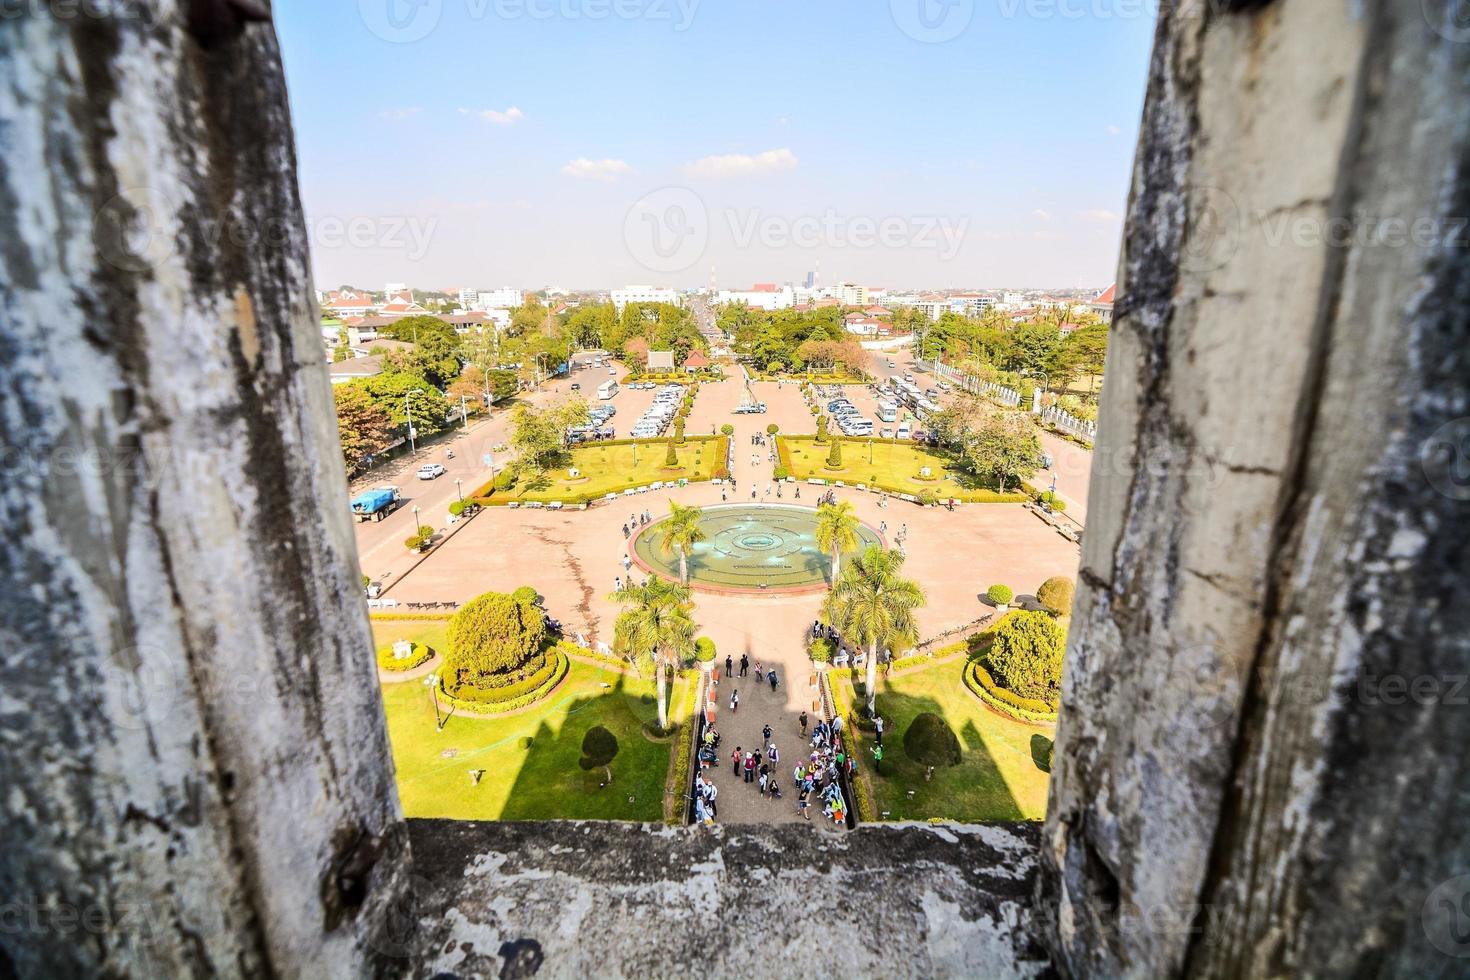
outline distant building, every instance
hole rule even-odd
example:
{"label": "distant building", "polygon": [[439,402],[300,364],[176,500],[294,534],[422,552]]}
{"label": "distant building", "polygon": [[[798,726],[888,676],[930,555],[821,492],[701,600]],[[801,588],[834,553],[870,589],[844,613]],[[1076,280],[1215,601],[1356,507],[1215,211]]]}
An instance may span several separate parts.
{"label": "distant building", "polygon": [[330,383],[335,386],[346,382],[374,377],[382,373],[381,358],[374,356],[356,357],[328,364]]}
{"label": "distant building", "polygon": [[334,311],[340,316],[363,316],[376,312],[378,305],[373,300],[370,293],[348,288],[327,293],[322,305]]}
{"label": "distant building", "polygon": [[875,316],[871,316],[863,313],[850,313],[845,318],[845,327],[848,332],[860,336],[875,337],[892,333],[892,323]]}
{"label": "distant building", "polygon": [[621,290],[612,290],[611,298],[619,314],[628,304],[653,303],[663,303],[680,305],[680,297],[677,292],[669,288],[644,285],[630,285]]}
{"label": "distant building", "polygon": [[1089,303],[1087,309],[1099,316],[1103,323],[1108,324],[1112,323],[1116,287],[1116,283],[1112,283]]}
{"label": "distant building", "polygon": [[866,286],[845,282],[838,285],[836,297],[842,305],[859,307],[868,305],[868,291]]}
{"label": "distant building", "polygon": [[807,290],[811,290],[815,287],[816,277],[816,273],[813,271],[808,271],[804,281],[804,285]]}
{"label": "distant building", "polygon": [[721,304],[742,304],[751,309],[761,309],[769,311],[790,308],[795,305],[796,299],[794,291],[788,286],[779,287],[772,283],[757,283],[749,290],[722,290],[717,293],[717,302]]}
{"label": "distant building", "polygon": [[524,305],[524,296],[521,290],[509,287],[503,287],[497,289],[478,292],[475,301],[471,308],[483,311],[495,309],[511,309]]}
{"label": "distant building", "polygon": [[694,350],[686,357],[683,367],[685,371],[690,371],[703,370],[709,368],[713,362],[701,351]]}
{"label": "distant building", "polygon": [[651,372],[672,372],[675,368],[674,351],[650,351],[648,355],[647,370]]}

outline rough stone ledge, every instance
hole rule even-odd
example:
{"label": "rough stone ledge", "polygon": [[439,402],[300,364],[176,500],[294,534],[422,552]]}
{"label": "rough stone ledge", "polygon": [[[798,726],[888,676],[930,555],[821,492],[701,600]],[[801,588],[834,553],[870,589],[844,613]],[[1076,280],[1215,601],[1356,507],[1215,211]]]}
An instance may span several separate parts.
{"label": "rough stone ledge", "polygon": [[1039,843],[1039,824],[867,826],[842,836],[804,825],[746,825],[684,830],[649,824],[602,822],[505,823],[414,820],[410,827],[416,881],[417,923],[409,971],[414,976],[669,977],[837,976],[842,977],[1050,977],[1054,973],[1031,932],[1031,916]]}

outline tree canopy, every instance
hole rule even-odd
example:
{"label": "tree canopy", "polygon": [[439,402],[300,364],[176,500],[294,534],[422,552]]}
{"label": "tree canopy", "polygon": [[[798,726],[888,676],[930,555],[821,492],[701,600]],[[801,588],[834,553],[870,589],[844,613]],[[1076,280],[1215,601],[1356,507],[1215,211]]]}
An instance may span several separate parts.
{"label": "tree canopy", "polygon": [[1066,631],[1051,614],[1040,610],[1012,613],[996,630],[986,658],[987,669],[999,685],[1021,696],[1055,705],[1059,703],[1065,647]]}
{"label": "tree canopy", "polygon": [[514,671],[525,665],[538,652],[546,634],[545,616],[539,607],[502,593],[486,593],[467,603],[451,618],[447,632],[450,667],[468,674],[467,681],[473,685],[497,675]]}

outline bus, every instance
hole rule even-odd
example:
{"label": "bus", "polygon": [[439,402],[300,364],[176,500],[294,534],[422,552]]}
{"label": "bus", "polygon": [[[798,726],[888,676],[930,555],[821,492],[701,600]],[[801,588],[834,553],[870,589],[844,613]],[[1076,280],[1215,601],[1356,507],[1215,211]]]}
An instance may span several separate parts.
{"label": "bus", "polygon": [[878,407],[878,414],[881,421],[890,423],[896,421],[897,415],[897,409],[896,405],[890,402],[881,402]]}
{"label": "bus", "polygon": [[598,391],[598,397],[602,400],[609,400],[613,398],[619,390],[619,386],[615,380],[608,380],[599,386]]}

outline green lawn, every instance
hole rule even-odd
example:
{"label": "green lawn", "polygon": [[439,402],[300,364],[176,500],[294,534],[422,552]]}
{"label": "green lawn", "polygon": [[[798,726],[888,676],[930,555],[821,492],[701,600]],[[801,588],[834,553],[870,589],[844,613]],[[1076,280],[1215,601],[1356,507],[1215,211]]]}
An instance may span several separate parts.
{"label": "green lawn", "polygon": [[[910,442],[873,438],[870,445],[868,439],[844,439],[842,447],[843,469],[829,470],[826,465],[831,443],[817,443],[809,436],[781,437],[781,441],[786,448],[792,475],[798,479],[816,478],[843,482],[849,485],[861,483],[917,496],[927,490],[932,491],[941,499],[954,498],[975,502],[1024,501],[1027,497],[1020,493],[1000,494],[982,485],[971,476],[946,468],[951,465],[945,455]],[[930,467],[932,479],[921,479],[919,474],[924,466]]]}
{"label": "green lawn", "polygon": [[[435,717],[429,689],[420,680],[383,684],[383,694],[400,796],[407,816],[464,819],[615,819],[660,822],[663,818],[664,791],[674,739],[654,743],[643,734],[643,723],[656,719],[653,684],[573,660],[567,680],[546,699],[520,714],[499,718],[450,717],[442,732],[435,730]],[[611,766],[614,784],[601,790],[602,771],[584,772],[578,765],[584,734],[596,724],[613,732],[620,749]],[[684,681],[675,681],[670,701],[676,722]],[[486,770],[478,785],[471,783],[470,769]],[[533,740],[528,750],[520,742],[527,735]]]}
{"label": "green lawn", "polygon": [[[559,501],[568,504],[580,502],[580,498],[598,498],[627,488],[683,479],[693,482],[711,480],[715,469],[725,465],[725,437],[691,439],[677,448],[678,466],[666,468],[668,438],[629,444],[610,444],[581,446],[570,451],[568,464],[549,472],[542,486],[531,488],[522,485],[494,497],[496,501],[546,502]],[[573,467],[581,473],[575,481],[568,473]]]}
{"label": "green lawn", "polygon": [[[962,658],[920,669],[885,681],[880,672],[878,710],[885,720],[883,776],[874,774],[871,751],[872,735],[864,734],[860,757],[872,787],[876,812],[889,811],[890,820],[950,819],[965,822],[1040,820],[1045,816],[1049,775],[1038,765],[1045,743],[1053,739],[1053,728],[1028,725],[1002,717],[986,708],[965,688],[961,674],[966,662]],[[914,717],[925,710],[938,714],[958,737],[962,753],[960,765],[937,770],[931,782],[924,782],[925,767],[908,758],[903,750],[903,736]],[[846,671],[834,671],[829,675],[834,683],[848,686],[848,694],[858,704]],[[916,792],[912,800],[907,797],[907,790]]]}
{"label": "green lawn", "polygon": [[443,654],[447,649],[448,619],[430,620],[385,620],[373,619],[371,623],[375,648],[381,648],[401,640],[407,640],[430,647],[437,653]]}

